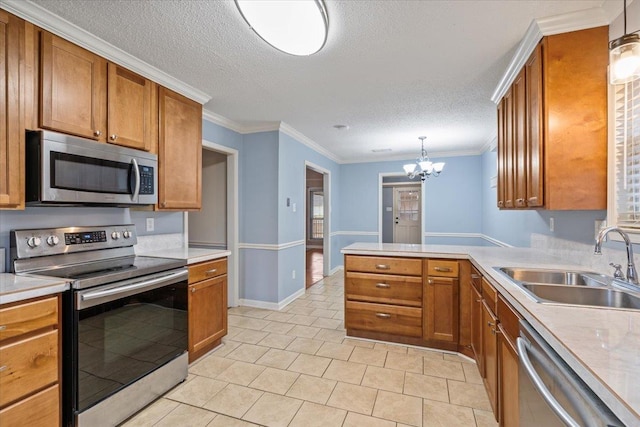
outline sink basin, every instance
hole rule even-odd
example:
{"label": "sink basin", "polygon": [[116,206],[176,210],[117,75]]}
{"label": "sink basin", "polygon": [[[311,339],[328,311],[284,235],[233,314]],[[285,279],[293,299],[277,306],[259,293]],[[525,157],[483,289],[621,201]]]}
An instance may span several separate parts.
{"label": "sink basin", "polygon": [[607,288],[600,288],[578,287],[523,283],[521,286],[532,294],[543,302],[552,302],[565,304],[630,309],[640,309],[640,297],[635,296],[623,291]]}
{"label": "sink basin", "polygon": [[537,269],[511,268],[503,267],[498,269],[515,281],[519,282],[538,283],[565,285],[588,286],[607,286],[607,277],[597,273],[582,271],[570,271],[546,269]]}

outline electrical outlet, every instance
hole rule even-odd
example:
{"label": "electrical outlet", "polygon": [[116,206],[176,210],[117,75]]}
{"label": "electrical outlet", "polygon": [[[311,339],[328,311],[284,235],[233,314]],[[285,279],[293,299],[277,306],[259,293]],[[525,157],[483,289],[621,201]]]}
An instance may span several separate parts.
{"label": "electrical outlet", "polygon": [[550,232],[554,232],[555,230],[555,221],[553,217],[550,217],[549,222],[549,230]]}
{"label": "electrical outlet", "polygon": [[297,211],[297,207],[296,203],[292,203],[292,211],[295,212]]}
{"label": "electrical outlet", "polygon": [[146,218],[146,230],[147,232],[154,231],[154,218]]}
{"label": "electrical outlet", "polygon": [[292,270],[292,279],[296,279],[296,270]]}

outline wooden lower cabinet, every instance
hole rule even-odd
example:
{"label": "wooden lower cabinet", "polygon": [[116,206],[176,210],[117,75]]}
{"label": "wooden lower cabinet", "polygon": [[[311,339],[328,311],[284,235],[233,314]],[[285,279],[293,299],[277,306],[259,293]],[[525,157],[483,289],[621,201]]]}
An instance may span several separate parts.
{"label": "wooden lower cabinet", "polygon": [[227,334],[227,258],[196,264],[189,267],[188,309],[189,325],[189,362],[191,363],[220,344],[221,338]]}
{"label": "wooden lower cabinet", "polygon": [[484,369],[484,362],[482,340],[482,335],[483,327],[482,316],[483,308],[482,295],[475,286],[471,286],[471,305],[470,309],[471,321],[471,345],[478,368],[481,375],[483,378],[485,376]]}
{"label": "wooden lower cabinet", "polygon": [[498,374],[497,329],[497,318],[485,301],[483,301],[482,308],[482,342],[484,366],[484,383],[490,402],[494,415],[498,420]]}
{"label": "wooden lower cabinet", "polygon": [[61,355],[60,316],[60,296],[50,296],[42,298],[0,306],[0,372],[0,423],[3,427],[16,426],[57,426],[61,425],[60,390]]}
{"label": "wooden lower cabinet", "polygon": [[427,281],[425,300],[425,305],[424,338],[427,340],[443,341],[457,344],[458,340],[458,295],[459,283],[457,278],[445,277],[436,277],[428,276]]}
{"label": "wooden lower cabinet", "polygon": [[514,344],[506,335],[501,325],[498,340],[499,380],[499,396],[500,426],[511,427],[519,425],[519,411],[518,390],[519,360],[517,351]]}

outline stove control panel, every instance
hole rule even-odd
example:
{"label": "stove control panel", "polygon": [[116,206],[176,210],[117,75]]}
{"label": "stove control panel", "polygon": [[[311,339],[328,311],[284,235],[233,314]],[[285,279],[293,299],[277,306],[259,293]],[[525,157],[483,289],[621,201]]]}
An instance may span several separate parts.
{"label": "stove control panel", "polygon": [[137,243],[134,223],[125,225],[84,227],[71,227],[46,229],[12,230],[10,234],[10,243],[12,260],[26,258],[30,258],[48,255],[64,254],[94,250],[127,247],[131,247]]}

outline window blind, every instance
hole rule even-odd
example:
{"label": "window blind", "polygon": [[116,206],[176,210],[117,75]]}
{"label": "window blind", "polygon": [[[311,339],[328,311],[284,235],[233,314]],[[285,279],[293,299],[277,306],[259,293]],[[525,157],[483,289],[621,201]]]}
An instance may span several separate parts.
{"label": "window blind", "polygon": [[640,78],[634,81],[624,84],[614,86],[614,111],[615,165],[615,200],[618,226],[635,231],[640,231]]}

